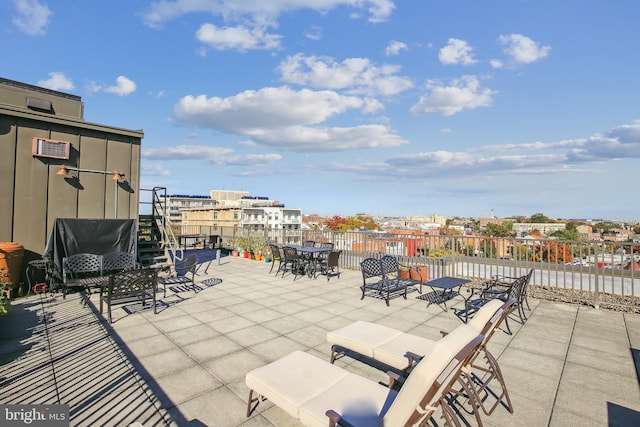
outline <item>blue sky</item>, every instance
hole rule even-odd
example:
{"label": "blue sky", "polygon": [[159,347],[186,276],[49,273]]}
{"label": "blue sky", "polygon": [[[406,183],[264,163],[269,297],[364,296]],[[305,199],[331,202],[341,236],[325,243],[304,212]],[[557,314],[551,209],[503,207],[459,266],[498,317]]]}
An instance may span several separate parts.
{"label": "blue sky", "polygon": [[490,216],[529,215],[540,212],[552,218],[640,219],[637,174],[640,155],[640,58],[638,54],[640,3],[635,0],[436,0],[410,1],[372,0],[198,0],[130,1],[6,0],[0,3],[0,34],[4,42],[0,76],[81,96],[85,105],[85,121],[144,131],[141,187],[166,186],[170,193],[207,195],[210,189],[245,190],[256,196],[269,196],[305,213],[334,214]]}

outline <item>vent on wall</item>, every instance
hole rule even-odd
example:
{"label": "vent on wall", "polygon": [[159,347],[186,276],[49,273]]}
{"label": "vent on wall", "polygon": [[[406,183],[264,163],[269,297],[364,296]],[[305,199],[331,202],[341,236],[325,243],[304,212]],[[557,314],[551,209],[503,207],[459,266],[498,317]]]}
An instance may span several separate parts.
{"label": "vent on wall", "polygon": [[32,144],[32,154],[33,156],[63,159],[69,159],[70,146],[70,142],[35,137],[34,136]]}
{"label": "vent on wall", "polygon": [[51,101],[47,100],[32,98],[27,98],[26,103],[28,108],[39,110],[47,112],[52,112],[52,105]]}

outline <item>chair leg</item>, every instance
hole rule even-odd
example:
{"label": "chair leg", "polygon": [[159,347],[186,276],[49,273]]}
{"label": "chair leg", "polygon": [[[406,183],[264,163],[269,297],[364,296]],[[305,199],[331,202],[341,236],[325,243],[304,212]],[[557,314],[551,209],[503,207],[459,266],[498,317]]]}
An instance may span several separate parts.
{"label": "chair leg", "polygon": [[507,332],[510,335],[512,335],[512,332],[509,325],[508,319],[508,315],[507,315],[504,320],[505,326],[506,324]]}
{"label": "chair leg", "polygon": [[344,355],[346,354],[346,349],[343,348],[338,346],[339,345],[334,344],[331,348],[331,352],[330,363],[332,364],[334,363],[337,356]]}
{"label": "chair leg", "polygon": [[251,388],[249,395],[247,406],[246,416],[249,417],[252,411],[252,403],[259,400],[259,398],[253,398],[253,394],[254,392]]}
{"label": "chair leg", "polygon": [[[497,361],[493,355],[485,348],[484,351],[485,357],[495,376],[495,377],[499,382],[502,389],[502,396],[500,396],[500,401],[503,397],[506,401],[507,410],[511,413],[515,413],[513,407],[502,373]],[[494,407],[487,415],[491,415],[493,411]]]}
{"label": "chair leg", "polygon": [[458,383],[462,386],[462,390],[452,390],[451,393],[456,396],[466,397],[476,420],[476,425],[479,427],[484,427],[480,415],[479,409],[482,405],[482,401],[474,384],[473,374],[466,366],[458,380]]}

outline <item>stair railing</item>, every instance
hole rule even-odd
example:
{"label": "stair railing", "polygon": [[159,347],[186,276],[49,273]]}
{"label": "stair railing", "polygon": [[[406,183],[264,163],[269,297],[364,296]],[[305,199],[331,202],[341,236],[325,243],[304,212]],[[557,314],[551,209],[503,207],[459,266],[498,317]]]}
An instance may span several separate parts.
{"label": "stair railing", "polygon": [[[166,204],[166,187],[154,187],[152,190],[152,221],[156,224],[157,228],[160,232],[161,242],[162,246],[167,254],[175,262],[176,260],[181,261],[184,259],[184,252],[177,243],[178,241],[174,233],[172,228],[168,222],[168,214]],[[164,192],[162,199],[158,193]]]}

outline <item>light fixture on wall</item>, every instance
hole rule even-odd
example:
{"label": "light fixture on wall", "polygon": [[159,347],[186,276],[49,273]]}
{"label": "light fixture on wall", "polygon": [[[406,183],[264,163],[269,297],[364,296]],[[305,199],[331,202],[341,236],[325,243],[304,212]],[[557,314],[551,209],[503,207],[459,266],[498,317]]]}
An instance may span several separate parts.
{"label": "light fixture on wall", "polygon": [[125,174],[120,172],[116,170],[112,171],[77,168],[71,166],[61,165],[60,168],[56,174],[63,176],[68,176],[70,170],[78,172],[99,173],[97,174],[111,175],[115,185],[115,206],[114,217],[117,218],[118,214],[118,183],[124,179]]}

